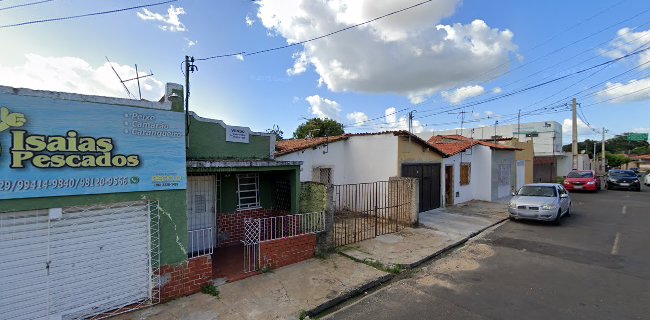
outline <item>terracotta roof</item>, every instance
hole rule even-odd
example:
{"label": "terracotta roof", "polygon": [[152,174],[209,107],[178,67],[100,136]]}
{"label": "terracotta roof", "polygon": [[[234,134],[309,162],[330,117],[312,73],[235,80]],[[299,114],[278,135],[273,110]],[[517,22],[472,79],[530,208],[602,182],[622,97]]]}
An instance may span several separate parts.
{"label": "terracotta roof", "polygon": [[650,154],[646,154],[644,155],[633,155],[629,156],[630,159],[637,160],[650,160]]}
{"label": "terracotta roof", "polygon": [[478,144],[494,149],[505,150],[521,150],[521,149],[503,145],[496,144],[484,141],[477,140],[458,135],[440,135],[431,137],[428,141],[428,143],[442,151],[448,156],[452,156],[461,152]]}
{"label": "terracotta roof", "polygon": [[398,131],[387,131],[367,133],[351,133],[338,136],[328,137],[327,138],[323,137],[304,139],[293,139],[278,141],[276,143],[276,156],[279,156],[307,149],[311,148],[315,148],[321,145],[348,139],[355,136],[364,136],[379,135],[392,134],[396,136],[408,137],[410,136],[413,142],[421,145],[445,157],[446,153],[428,143],[416,135],[404,130],[400,130]]}
{"label": "terracotta roof", "polygon": [[347,140],[349,137],[349,135],[342,135],[338,136],[326,137],[321,137],[305,139],[291,139],[287,140],[277,141],[275,147],[276,155],[282,155],[291,153],[303,150],[310,148],[315,148],[321,145],[338,141],[343,140]]}

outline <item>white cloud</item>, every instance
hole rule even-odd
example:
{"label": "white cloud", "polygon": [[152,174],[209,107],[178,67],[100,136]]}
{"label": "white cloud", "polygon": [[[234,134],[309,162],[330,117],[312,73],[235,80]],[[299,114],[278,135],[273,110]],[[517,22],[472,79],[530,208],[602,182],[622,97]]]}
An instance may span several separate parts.
{"label": "white cloud", "polygon": [[[570,119],[564,119],[562,126],[563,135],[566,137],[570,140],[571,140],[572,134],[572,120]],[[593,133],[593,132],[581,119],[577,119],[578,133],[579,137],[581,135]]]}
{"label": "white cloud", "polygon": [[244,56],[242,54],[238,54],[234,56],[235,58],[236,59],[240,61],[244,61]]}
{"label": "white cloud", "polygon": [[187,42],[187,44],[188,48],[192,47],[198,44],[198,41],[194,40],[190,40],[189,38],[185,38],[185,39]]}
{"label": "white cloud", "polygon": [[[46,90],[125,98],[127,94],[107,61],[96,68],[83,59],[75,57],[45,57],[35,54],[27,54],[25,64],[16,66],[10,66],[0,65],[0,84],[15,87],[21,87],[42,90]],[[164,93],[164,84],[153,77],[148,77],[140,80],[143,98],[154,101],[160,100]],[[132,78],[136,75],[134,68],[128,65],[122,65],[113,61],[113,66],[123,79]],[[137,84],[134,80],[126,83],[132,94],[137,95]],[[139,72],[141,76],[147,74],[146,72]]]}
{"label": "white cloud", "polygon": [[368,117],[365,113],[361,112],[354,112],[347,114],[346,117],[349,121],[354,123],[354,126],[360,126],[364,124],[369,118]]}
{"label": "white cloud", "polygon": [[305,72],[308,64],[307,58],[305,52],[303,51],[304,52],[295,53],[291,56],[294,60],[294,64],[292,68],[286,70],[287,74],[291,76],[292,75],[296,75]]}
{"label": "white cloud", "polygon": [[[405,115],[398,117],[398,113],[396,108],[390,107],[385,110],[385,124],[378,126],[378,130],[408,130],[408,116]],[[417,120],[413,120],[412,125],[412,133],[422,133],[424,130],[424,126]]]}
{"label": "white cloud", "polygon": [[[304,55],[294,56],[295,66],[291,69],[294,74],[302,73],[307,65],[312,65],[320,78],[320,82],[333,92],[394,93],[409,97],[414,102],[421,101],[439,91],[462,85],[499,66],[508,64],[510,53],[516,52],[516,45],[512,42],[513,32],[491,28],[484,22],[478,19],[468,24],[437,25],[443,18],[452,16],[460,0],[436,0],[412,10],[303,45]],[[307,0],[285,1],[260,0],[257,16],[261,22],[269,31],[285,38],[288,43],[296,43],[356,24],[406,6],[402,0]]]}
{"label": "white cloud", "polygon": [[251,27],[255,22],[255,20],[251,18],[251,17],[247,15],[245,18],[245,22],[247,26]]}
{"label": "white cloud", "polygon": [[137,16],[141,19],[145,21],[158,21],[164,24],[158,26],[162,31],[181,32],[186,31],[185,25],[180,21],[180,15],[186,14],[184,8],[180,7],[175,7],[171,4],[167,11],[167,15],[163,15],[159,13],[155,13],[151,11],[146,8],[144,8],[142,12],[137,12]]}
{"label": "white cloud", "polygon": [[496,88],[493,88],[492,92],[495,94],[499,94],[502,93],[502,88],[498,87],[494,87]]}
{"label": "white cloud", "polygon": [[455,105],[460,103],[467,99],[481,95],[486,91],[482,86],[478,85],[474,85],[472,86],[467,86],[458,88],[450,92],[446,91],[441,92],[442,97],[446,99],[450,103]]}
{"label": "white cloud", "polygon": [[493,117],[494,116],[494,112],[490,111],[486,111],[485,114],[485,116],[489,118],[489,117]]}
{"label": "white cloud", "polygon": [[598,97],[602,99],[612,99],[607,102],[614,103],[620,103],[640,101],[650,99],[650,78],[646,78],[639,80],[632,80],[626,83],[607,83],[606,88],[598,92]]}
{"label": "white cloud", "polygon": [[650,127],[648,128],[635,128],[630,131],[630,132],[639,133],[650,133]]}
{"label": "white cloud", "polygon": [[[601,50],[602,54],[608,57],[616,59],[646,46],[648,41],[650,41],[650,30],[634,32],[629,28],[623,28],[618,30],[616,39],[610,42],[610,49],[606,50]],[[650,51],[644,51],[638,55],[638,64],[642,65],[641,70],[650,67]]]}
{"label": "white cloud", "polygon": [[310,107],[310,112],[314,115],[322,119],[330,118],[328,119],[338,120],[341,109],[340,105],[335,101],[320,97],[319,95],[308,96],[305,100],[309,103]]}

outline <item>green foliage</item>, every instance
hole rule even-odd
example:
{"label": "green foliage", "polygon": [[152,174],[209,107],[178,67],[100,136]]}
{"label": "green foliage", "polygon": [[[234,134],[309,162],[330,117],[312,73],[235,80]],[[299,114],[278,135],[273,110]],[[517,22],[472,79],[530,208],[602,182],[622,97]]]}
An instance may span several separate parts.
{"label": "green foliage", "polygon": [[276,135],[276,141],[280,141],[284,139],[283,136],[284,132],[282,131],[278,125],[274,125],[272,129],[268,129],[267,128],[266,133],[271,133]]}
{"label": "green foliage", "polygon": [[[631,153],[634,154],[645,154],[650,153],[650,144],[646,141],[628,141],[627,139],[626,132],[622,135],[618,135],[612,138],[606,140],[606,151],[615,154]],[[578,149],[580,153],[584,149],[588,155],[593,158],[592,156],[594,144],[596,145],[596,152],[600,154],[601,148],[601,140],[594,140],[586,139],[587,140],[578,143]],[[566,152],[572,151],[572,144],[568,144],[563,146],[562,150]]]}
{"label": "green foliage", "polygon": [[335,136],[342,135],[345,133],[343,125],[335,120],[329,119],[312,118],[306,122],[298,126],[296,130],[293,134],[293,138],[298,139],[302,139],[312,137],[318,137]]}
{"label": "green foliage", "polygon": [[220,293],[218,288],[212,284],[211,284],[204,286],[201,290],[202,293],[211,295],[215,297],[219,298]]}
{"label": "green foliage", "polygon": [[644,154],[650,154],[650,147],[646,146],[647,147],[639,147],[635,148],[630,152],[633,154],[641,155]]}
{"label": "green foliage", "polygon": [[303,320],[308,319],[308,315],[306,311],[305,310],[301,310],[299,316],[299,320]]}
{"label": "green foliage", "polygon": [[606,157],[608,166],[611,167],[618,167],[624,164],[631,162],[631,161],[627,156],[619,154],[616,154],[606,153]]}

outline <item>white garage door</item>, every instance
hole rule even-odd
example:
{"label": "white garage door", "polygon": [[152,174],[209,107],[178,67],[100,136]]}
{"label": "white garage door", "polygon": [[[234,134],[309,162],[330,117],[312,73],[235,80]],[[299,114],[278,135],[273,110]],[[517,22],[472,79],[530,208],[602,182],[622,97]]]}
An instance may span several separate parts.
{"label": "white garage door", "polygon": [[130,202],[103,206],[64,208],[62,216],[57,217],[56,211],[36,211],[0,214],[0,258],[0,315],[5,319],[80,319],[151,299],[151,268],[149,206],[144,202]]}

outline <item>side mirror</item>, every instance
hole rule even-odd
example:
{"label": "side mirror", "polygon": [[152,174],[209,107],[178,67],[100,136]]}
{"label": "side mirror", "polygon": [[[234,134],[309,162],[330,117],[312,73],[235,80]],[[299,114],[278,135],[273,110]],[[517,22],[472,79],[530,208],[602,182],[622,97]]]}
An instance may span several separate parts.
{"label": "side mirror", "polygon": [[563,198],[568,198],[568,194],[561,194],[560,197]]}
{"label": "side mirror", "polygon": [[511,194],[512,196],[516,196],[516,193],[515,192],[511,192]]}

